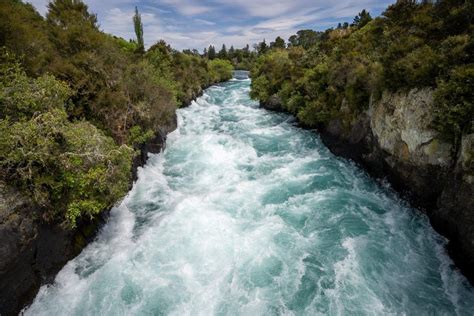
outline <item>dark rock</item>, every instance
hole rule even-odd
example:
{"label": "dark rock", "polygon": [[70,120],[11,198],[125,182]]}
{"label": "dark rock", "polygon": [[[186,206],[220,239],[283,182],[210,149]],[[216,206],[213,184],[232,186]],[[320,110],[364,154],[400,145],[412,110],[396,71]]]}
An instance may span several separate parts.
{"label": "dark rock", "polygon": [[276,95],[272,95],[268,100],[267,102],[259,104],[262,106],[262,107],[268,110],[280,112],[282,112],[284,111],[282,101],[280,97]]}
{"label": "dark rock", "polygon": [[[85,240],[92,240],[99,226],[100,219],[93,222],[87,221],[80,222],[77,229],[73,231],[66,229],[58,223],[47,224],[39,219],[42,210],[35,203],[15,189],[0,181],[0,238],[2,242],[0,246],[0,315],[16,315],[27,304],[33,299],[41,284],[53,282],[54,277],[64,264],[78,254],[82,248],[75,244],[76,236],[80,235]],[[92,233],[84,234],[91,226],[93,228]]]}
{"label": "dark rock", "polygon": [[147,159],[149,153],[160,153],[166,147],[166,142],[167,134],[173,131],[177,128],[177,117],[175,113],[174,118],[171,124],[164,129],[158,129],[158,130],[154,138],[139,146],[138,150],[139,152],[137,156],[135,156],[132,162],[132,180],[135,181],[137,180],[137,172],[138,168],[146,164]]}

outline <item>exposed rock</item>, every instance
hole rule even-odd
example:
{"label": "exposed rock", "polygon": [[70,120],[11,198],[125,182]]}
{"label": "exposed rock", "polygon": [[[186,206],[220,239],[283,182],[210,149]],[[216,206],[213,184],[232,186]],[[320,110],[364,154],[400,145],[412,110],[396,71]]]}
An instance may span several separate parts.
{"label": "exposed rock", "polygon": [[380,102],[376,103],[371,111],[371,127],[373,132],[376,137],[381,148],[398,159],[418,165],[437,165],[445,167],[452,164],[451,154],[452,150],[452,145],[441,140],[437,132],[429,128],[432,121],[433,105],[433,94],[431,89],[424,89],[422,90],[412,90],[408,93],[397,93],[393,94],[385,93]]}
{"label": "exposed rock", "polygon": [[458,162],[458,166],[463,172],[463,181],[470,185],[474,185],[474,134],[465,135],[462,139],[460,153]]}
{"label": "exposed rock", "polygon": [[47,224],[40,220],[41,209],[26,196],[14,188],[0,181],[0,238],[2,242],[0,246],[0,315],[16,315],[21,308],[32,300],[41,284],[51,282],[58,271],[66,262],[78,254],[87,241],[91,241],[103,218],[99,218],[94,221],[80,222],[77,229],[73,231],[66,229],[59,223],[53,223]]}
{"label": "exposed rock", "polygon": [[266,109],[274,111],[283,111],[282,105],[282,101],[280,97],[277,95],[275,94],[271,96],[270,97],[267,102],[263,103],[261,103],[261,106]]}
{"label": "exposed rock", "polygon": [[166,142],[167,134],[171,132],[177,128],[177,118],[176,113],[172,122],[170,125],[158,130],[155,137],[143,144],[138,148],[139,154],[134,157],[132,164],[132,180],[135,181],[137,180],[137,169],[145,164],[148,158],[148,153],[159,153],[166,147]]}

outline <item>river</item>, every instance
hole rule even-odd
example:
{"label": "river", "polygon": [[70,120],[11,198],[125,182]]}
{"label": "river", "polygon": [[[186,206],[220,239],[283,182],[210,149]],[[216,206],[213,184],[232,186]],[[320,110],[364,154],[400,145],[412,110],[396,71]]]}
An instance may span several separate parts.
{"label": "river", "polygon": [[24,313],[28,315],[303,315],[327,314],[336,315],[425,314],[474,315],[474,292],[444,251],[446,240],[432,229],[426,216],[411,208],[386,185],[372,180],[365,172],[349,161],[334,156],[322,143],[316,133],[298,128],[291,116],[265,111],[249,98],[250,80],[234,80],[211,87],[191,106],[178,110],[178,129],[169,135],[166,150],[158,155],[151,155],[146,165],[139,170],[139,178],[123,202],[112,210],[110,218],[95,240],[61,270],[53,285],[43,286],[32,305]]}

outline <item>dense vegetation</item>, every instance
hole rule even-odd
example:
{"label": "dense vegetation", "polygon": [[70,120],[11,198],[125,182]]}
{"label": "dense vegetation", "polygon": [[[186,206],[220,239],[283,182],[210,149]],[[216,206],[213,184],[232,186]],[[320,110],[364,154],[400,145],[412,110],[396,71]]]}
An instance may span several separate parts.
{"label": "dense vegetation", "polygon": [[432,125],[448,139],[456,143],[462,134],[473,132],[474,102],[474,28],[473,24],[474,6],[473,1],[453,0],[426,1],[400,0],[387,8],[382,16],[374,19],[364,10],[356,17],[351,25],[345,23],[324,32],[302,30],[290,38],[287,47],[264,47],[268,51],[259,57],[252,71],[252,97],[266,103],[278,100],[286,110],[294,114],[306,125],[314,127],[325,126],[332,118],[339,118],[346,126],[350,126],[358,115],[369,107],[369,103],[378,99],[386,91],[400,91],[428,87],[434,89],[436,111]]}
{"label": "dense vegetation", "polygon": [[0,8],[0,180],[15,186],[32,197],[39,207],[38,217],[48,221],[59,221],[73,228],[80,218],[93,216],[110,207],[126,193],[130,183],[132,160],[139,146],[159,133],[170,131],[174,127],[176,107],[187,103],[208,85],[232,78],[232,65],[228,61],[217,59],[211,61],[198,55],[178,52],[162,41],[145,51],[143,41],[143,29],[138,9],[133,20],[138,40],[129,41],[106,34],[99,30],[96,17],[81,0],[55,0],[50,3],[46,19],[40,16],[31,5],[17,0],[1,0]]}
{"label": "dense vegetation", "polygon": [[[203,50],[203,57],[207,58],[210,60],[218,59],[230,61],[235,69],[246,70],[250,70],[253,66],[260,52],[258,49],[258,45],[254,46],[254,50],[251,50],[248,44],[243,48],[235,49],[232,45],[228,50],[225,44],[223,44],[221,49],[217,52],[215,46],[211,45]],[[193,52],[196,54],[198,52]],[[262,42],[265,43],[265,41]]]}

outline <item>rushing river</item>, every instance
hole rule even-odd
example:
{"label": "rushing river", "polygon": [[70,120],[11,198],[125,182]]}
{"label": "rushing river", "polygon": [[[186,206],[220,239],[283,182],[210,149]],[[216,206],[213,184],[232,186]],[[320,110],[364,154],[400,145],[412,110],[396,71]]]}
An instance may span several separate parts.
{"label": "rushing river", "polygon": [[97,238],[76,258],[68,263],[57,276],[54,285],[42,287],[33,304],[26,311],[27,315],[311,315],[317,314],[352,315],[409,314],[473,315],[474,311],[474,291],[455,268],[443,250],[446,240],[434,232],[425,216],[412,209],[387,187],[372,180],[354,164],[331,154],[315,133],[297,128],[290,116],[261,110],[248,96],[250,80],[235,80],[213,87],[189,107],[178,111],[179,128],[169,136],[166,150],[161,154],[151,156],[146,166],[139,170],[139,179],[122,203],[112,210],[110,219]]}

